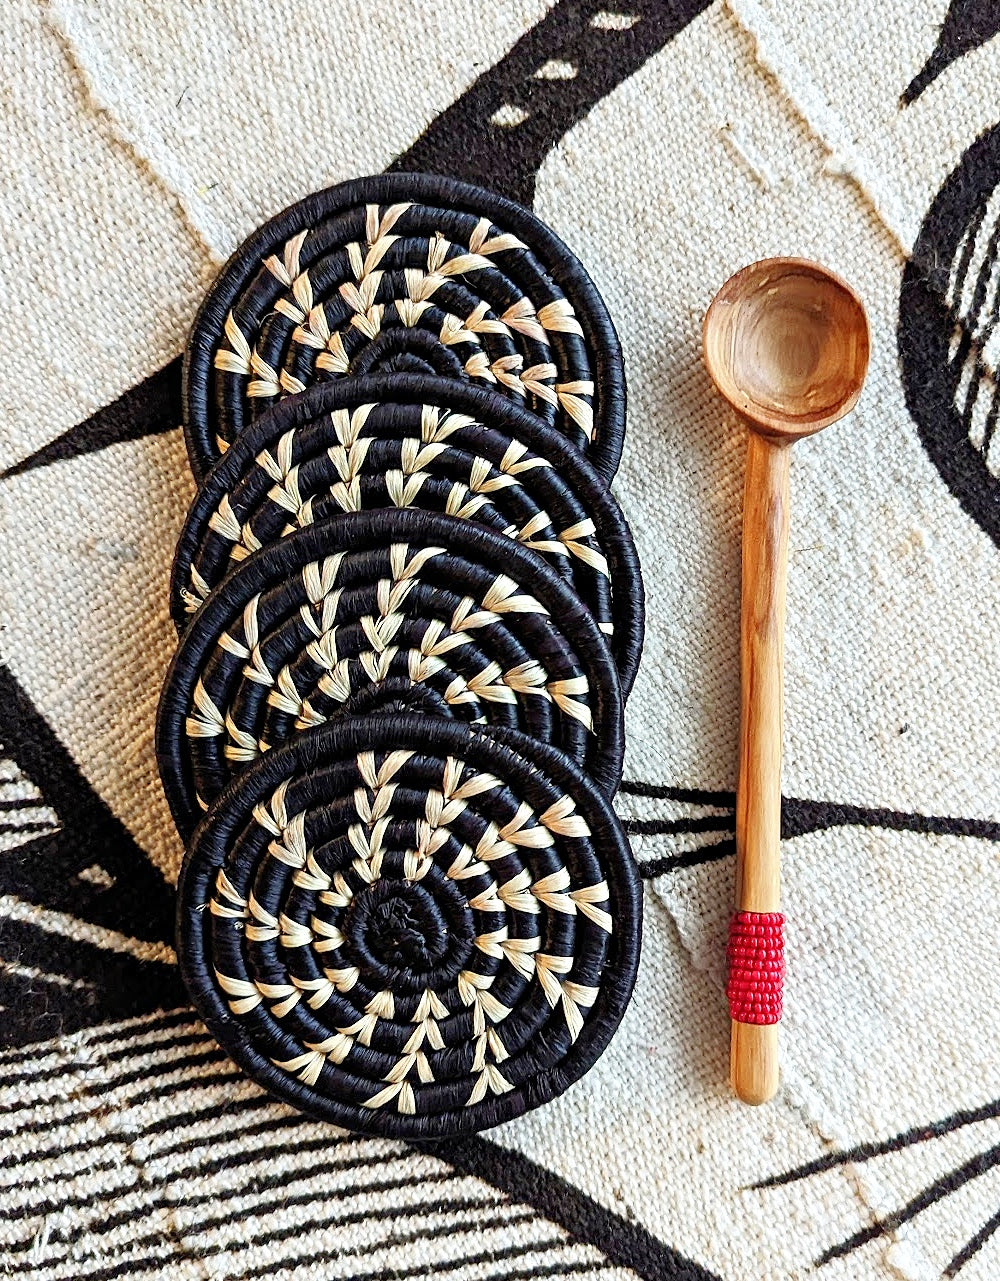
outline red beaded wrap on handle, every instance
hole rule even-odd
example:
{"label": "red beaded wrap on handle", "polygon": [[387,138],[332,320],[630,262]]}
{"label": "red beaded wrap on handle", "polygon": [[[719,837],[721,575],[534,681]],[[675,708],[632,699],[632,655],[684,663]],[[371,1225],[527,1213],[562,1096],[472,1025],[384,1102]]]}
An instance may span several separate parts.
{"label": "red beaded wrap on handle", "polygon": [[785,967],[784,961],[783,914],[736,911],[731,918],[727,951],[728,969],[727,995],[732,1020],[747,1024],[773,1024],[780,1021],[782,1014],[782,992]]}

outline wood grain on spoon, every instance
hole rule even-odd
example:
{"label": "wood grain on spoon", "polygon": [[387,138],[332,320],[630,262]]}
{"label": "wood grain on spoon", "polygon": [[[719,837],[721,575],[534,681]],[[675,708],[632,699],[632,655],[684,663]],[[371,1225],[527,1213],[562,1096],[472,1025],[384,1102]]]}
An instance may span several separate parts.
{"label": "wood grain on spoon", "polygon": [[[713,300],[705,317],[703,342],[706,364],[715,384],[749,428],[743,515],[741,613],[741,716],[736,822],[737,855],[736,904],[739,911],[761,913],[780,912],[780,835],[783,692],[783,646],[789,510],[789,445],[843,417],[855,405],[863,384],[869,357],[869,333],[863,305],[848,285],[824,268],[803,259],[782,258],[753,263],[730,278]],[[777,1025],[732,1021],[731,1078],[736,1095],[748,1103],[761,1103],[774,1096],[779,1078]]]}

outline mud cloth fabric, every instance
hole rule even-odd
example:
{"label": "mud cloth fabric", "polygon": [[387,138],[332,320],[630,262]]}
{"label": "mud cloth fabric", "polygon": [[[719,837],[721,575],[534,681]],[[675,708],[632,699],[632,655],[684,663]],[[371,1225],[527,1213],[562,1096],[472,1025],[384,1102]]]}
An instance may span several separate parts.
{"label": "mud cloth fabric", "polygon": [[[0,763],[0,1115],[3,1267],[22,1277],[445,1277],[459,1281],[560,1277],[985,1281],[1000,1270],[1000,1079],[995,947],[1000,889],[1000,688],[995,623],[1000,592],[1000,433],[997,429],[1000,25],[993,5],[972,0],[849,0],[834,6],[803,0],[499,0],[493,4],[318,6],[15,2],[3,51],[2,384]],[[605,1055],[559,1098],[487,1133],[430,1144],[347,1134],[272,1101],[220,1051],[184,998],[170,941],[180,848],[156,777],[152,731],[158,687],[177,638],[167,604],[170,558],[193,494],[182,431],[181,345],[209,283],[250,232],[294,201],[363,173],[439,172],[529,205],[587,266],[621,333],[630,423],[613,493],[632,527],[647,586],[648,639],[628,707],[624,785],[616,803],[646,879],[643,953],[633,1001]],[[711,391],[698,354],[700,317],[718,284],[743,263],[777,252],[817,257],[846,277],[868,305],[874,338],[870,383],[853,417],[795,450],[788,610],[784,852],[787,965],[782,1096],[768,1109],[741,1109],[729,1099],[723,964],[731,894],[737,691],[738,539],[743,440]],[[439,325],[424,354],[440,359]]]}

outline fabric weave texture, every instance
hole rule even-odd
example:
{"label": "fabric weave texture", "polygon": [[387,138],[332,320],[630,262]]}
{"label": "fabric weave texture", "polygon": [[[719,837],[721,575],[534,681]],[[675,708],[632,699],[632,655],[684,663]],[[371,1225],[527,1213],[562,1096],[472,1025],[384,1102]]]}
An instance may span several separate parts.
{"label": "fabric weave texture", "polygon": [[[549,1276],[787,1281],[986,1281],[1000,1272],[1000,1071],[995,939],[1000,918],[1000,677],[995,621],[1000,593],[1000,122],[997,6],[977,0],[783,0],[498,0],[493,4],[324,7],[13,0],[4,47],[0,135],[9,175],[0,216],[4,430],[0,439],[0,529],[6,554],[0,598],[0,1113],[3,1270],[42,1281],[135,1277],[408,1278],[503,1281]],[[170,558],[193,493],[181,429],[181,349],[202,295],[229,255],[256,226],[306,194],[365,173],[442,172],[528,204],[587,265],[621,336],[628,386],[628,429],[613,492],[632,528],[647,587],[647,641],[627,711],[624,783],[616,802],[646,881],[642,956],[633,1002],[604,1057],[561,1097],[488,1133],[423,1145],[347,1135],[274,1102],[235,1069],[187,1006],[171,943],[180,848],[156,774],[152,734],[159,687],[177,636],[168,606]],[[764,1109],[741,1108],[729,1095],[725,952],[731,904],[738,685],[739,530],[744,438],[711,389],[698,352],[701,317],[716,288],[740,265],[775,253],[814,257],[845,277],[867,304],[874,339],[868,386],[851,418],[797,447],[792,463],[783,828],[786,981],[781,1095]]]}

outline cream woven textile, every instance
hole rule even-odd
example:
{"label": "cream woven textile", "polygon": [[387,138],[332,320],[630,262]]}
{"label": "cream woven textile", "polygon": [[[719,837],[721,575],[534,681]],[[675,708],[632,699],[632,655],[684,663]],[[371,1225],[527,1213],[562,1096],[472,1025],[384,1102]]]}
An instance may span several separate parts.
{"label": "cream woven textile", "polygon": [[[991,0],[726,0],[579,0],[330,6],[11,1],[6,12],[0,128],[6,175],[0,220],[3,574],[0,691],[0,1076],[0,1260],[9,1275],[51,1278],[291,1276],[488,1279],[545,1277],[924,1279],[1000,1276],[1000,1009],[996,943],[1000,918],[1000,440],[997,390],[1000,212],[1000,15]],[[318,186],[392,166],[451,172],[531,203],[584,260],[605,295],[626,351],[631,417],[616,491],[636,532],[650,601],[645,659],[629,706],[627,782],[618,801],[647,880],[644,953],[635,998],[611,1050],[564,1098],[488,1136],[423,1150],[340,1135],[271,1103],[236,1073],[185,1008],[172,961],[171,892],[180,857],[151,754],[155,701],[174,640],[167,614],[168,559],[192,491],[177,419],[177,358],[200,295],[226,255],[260,221]],[[852,419],[795,450],[787,654],[785,880],[789,920],[783,1092],[772,1106],[750,1111],[730,1099],[721,966],[730,893],[737,688],[738,539],[743,440],[711,392],[697,349],[701,316],[716,286],[740,264],[775,252],[814,256],[843,274],[866,300],[874,333],[870,382]]]}

